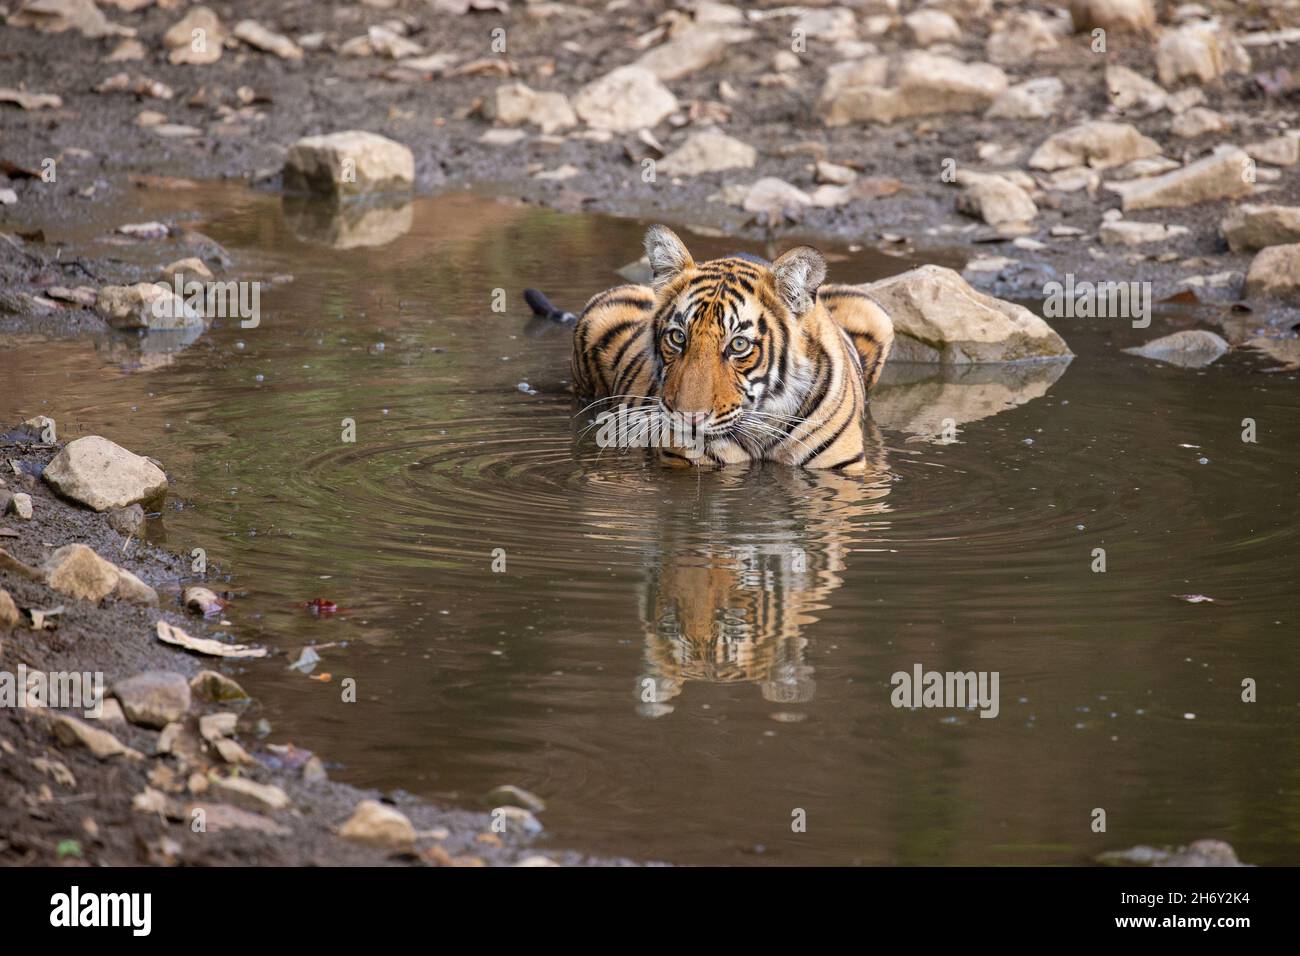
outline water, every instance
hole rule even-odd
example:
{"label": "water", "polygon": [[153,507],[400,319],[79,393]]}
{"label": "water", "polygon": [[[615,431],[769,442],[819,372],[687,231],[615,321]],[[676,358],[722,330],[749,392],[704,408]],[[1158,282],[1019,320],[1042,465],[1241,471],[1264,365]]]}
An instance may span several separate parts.
{"label": "water", "polygon": [[[873,471],[863,480],[769,468],[746,474],[678,474],[575,438],[585,422],[564,390],[569,350],[565,331],[527,322],[518,290],[536,284],[573,309],[637,254],[642,224],[449,196],[343,223],[233,186],[135,194],[114,222],[178,215],[227,246],[245,277],[294,276],[263,290],[261,327],[222,323],[183,350],[142,352],[127,339],[4,342],[0,421],[49,413],[67,438],[96,431],[166,463],[174,493],[153,537],[178,551],[202,547],[238,596],[227,612],[238,640],[267,642],[287,654],[237,671],[281,739],[322,752],[339,779],[473,806],[490,787],[510,781],[543,795],[548,844],[680,863],[947,864],[1079,863],[1104,849],[1221,837],[1253,863],[1300,863],[1300,692],[1295,677],[1300,449],[1296,375],[1260,375],[1258,362],[1237,352],[1203,372],[1160,367],[1118,351],[1148,336],[1102,319],[1057,323],[1079,357],[1068,367],[978,371],[946,383],[931,369],[896,367],[874,400]],[[926,669],[998,671],[1001,712],[894,709],[889,677],[920,662]],[[865,280],[945,256],[891,257],[865,252],[835,257],[832,279]],[[105,221],[52,224],[50,235],[85,249]],[[313,680],[284,666],[309,642],[326,646]],[[758,247],[686,234],[696,257]],[[181,256],[122,246],[120,256],[157,263]],[[300,606],[317,597],[337,602],[338,614],[318,616]],[[1258,422],[1258,444],[1240,441],[1244,416]],[[1242,703],[1242,679],[1257,681],[1258,703]],[[1108,833],[1092,833],[1093,808],[1106,810]],[[345,677],[356,679],[357,703],[339,699]],[[960,425],[956,442],[939,437],[944,417]],[[356,443],[342,442],[344,418],[356,421]],[[1192,605],[1173,596],[1198,592],[1216,601]],[[1106,573],[1092,572],[1096,547],[1106,550]],[[510,309],[491,310],[498,288]]]}

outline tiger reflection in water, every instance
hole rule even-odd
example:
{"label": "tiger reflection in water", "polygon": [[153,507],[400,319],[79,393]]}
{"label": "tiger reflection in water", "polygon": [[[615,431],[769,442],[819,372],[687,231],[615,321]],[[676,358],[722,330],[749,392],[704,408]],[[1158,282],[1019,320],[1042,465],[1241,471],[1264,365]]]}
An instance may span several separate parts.
{"label": "tiger reflection in water", "polygon": [[867,474],[852,476],[784,468],[764,468],[736,476],[718,476],[717,481],[743,483],[745,495],[713,494],[691,504],[705,514],[692,514],[691,522],[659,521],[662,537],[648,569],[640,605],[644,632],[644,669],[637,683],[638,710],[649,717],[668,713],[688,682],[756,683],[765,700],[780,703],[808,702],[816,694],[812,666],[806,661],[804,628],[817,621],[816,612],[829,606],[830,596],[841,586],[846,557],[855,536],[860,539],[871,516],[886,513],[890,479],[882,437],[868,415],[865,423]]}

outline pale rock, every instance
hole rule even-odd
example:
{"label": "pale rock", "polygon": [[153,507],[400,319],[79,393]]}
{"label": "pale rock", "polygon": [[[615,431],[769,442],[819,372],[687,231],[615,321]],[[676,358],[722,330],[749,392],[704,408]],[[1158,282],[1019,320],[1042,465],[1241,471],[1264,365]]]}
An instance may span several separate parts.
{"label": "pale rock", "polygon": [[85,436],[68,443],[43,471],[43,479],[64,496],[99,511],[124,507],[158,497],[167,489],[167,479],[162,470],[149,460],[133,453],[100,436]]}
{"label": "pale rock", "polygon": [[1070,0],[1069,7],[1075,32],[1091,31],[1097,28],[1117,32],[1133,32],[1150,31],[1155,26],[1156,16],[1153,0]]}
{"label": "pale rock", "polygon": [[1300,132],[1293,131],[1264,141],[1248,144],[1244,148],[1248,155],[1259,162],[1277,166],[1289,166],[1300,162]]}
{"label": "pale rock", "polygon": [[749,189],[741,207],[748,212],[775,217],[783,216],[804,206],[811,205],[813,199],[805,192],[777,177],[764,177],[755,182]]}
{"label": "pale rock", "polygon": [[206,6],[196,6],[189,9],[183,18],[166,31],[163,36],[163,44],[169,51],[168,60],[174,64],[206,65],[217,62],[221,58],[226,32],[217,15]]}
{"label": "pale rock", "polygon": [[1136,160],[1112,170],[1107,174],[1111,180],[1124,180],[1156,176],[1180,167],[1181,163],[1163,156],[1156,156],[1148,158]]}
{"label": "pale rock", "polygon": [[350,818],[339,827],[339,835],[343,838],[381,849],[405,850],[410,848],[416,837],[415,829],[410,820],[395,808],[371,799],[359,801]]}
{"label": "pale rock", "polygon": [[857,179],[857,173],[853,168],[825,161],[818,161],[815,167],[815,176],[818,183],[837,185],[850,185]]}
{"label": "pale rock", "polygon": [[122,330],[171,331],[203,328],[205,324],[204,316],[164,284],[142,282],[129,286],[106,286],[98,290],[95,308],[111,327]]}
{"label": "pale rock", "polygon": [[526,837],[534,837],[543,831],[542,823],[529,810],[516,806],[505,805],[496,807],[491,812],[495,824],[498,820],[503,826],[506,833]]}
{"label": "pale rock", "polygon": [[367,37],[372,52],[376,55],[395,60],[408,59],[420,56],[424,52],[420,45],[400,35],[396,32],[386,27],[377,25],[368,27]]}
{"label": "pale rock", "polygon": [[983,174],[963,174],[958,181],[964,188],[957,201],[958,210],[992,225],[1031,221],[1037,214],[1038,210],[1030,195],[1019,185],[1002,176]]}
{"label": "pale rock", "polygon": [[1222,337],[1210,331],[1197,329],[1180,331],[1148,342],[1141,346],[1123,349],[1126,353],[1184,368],[1198,368],[1210,365],[1228,351],[1230,346]]}
{"label": "pale rock", "polygon": [[1159,208],[1184,207],[1208,201],[1238,198],[1251,195],[1254,189],[1247,173],[1253,162],[1245,152],[1235,147],[1229,147],[1164,175],[1111,184],[1106,187],[1120,195],[1124,211]]}
{"label": "pale rock", "polygon": [[661,81],[673,81],[710,66],[723,59],[729,47],[735,43],[744,43],[754,38],[753,31],[745,29],[709,27],[697,27],[674,37],[666,43],[648,51],[637,60],[634,65],[648,71]]}
{"label": "pale rock", "polygon": [[1247,272],[1244,290],[1245,297],[1278,299],[1294,305],[1300,305],[1300,243],[1268,246],[1257,253]]}
{"label": "pale rock", "polygon": [[1035,11],[1014,11],[996,25],[987,42],[986,55],[990,62],[1003,66],[1032,62],[1038,54],[1056,49],[1060,45],[1057,36],[1045,18]]}
{"label": "pale rock", "polygon": [[97,602],[110,595],[133,603],[156,605],[158,601],[156,592],[130,572],[120,568],[102,558],[90,547],[78,542],[57,548],[46,560],[41,570],[47,584],[56,591],[78,599]]}
{"label": "pale rock", "polygon": [[534,813],[544,812],[546,808],[544,801],[539,797],[531,792],[511,784],[505,784],[497,787],[487,793],[485,799],[492,806],[512,806],[522,808]]}
{"label": "pale rock", "polygon": [[1159,154],[1161,149],[1156,142],[1144,136],[1132,125],[1102,121],[1091,121],[1052,135],[1033,153],[1028,162],[1030,167],[1049,171],[1083,165],[1096,169],[1104,169]]}
{"label": "pale rock", "polygon": [[161,730],[169,723],[181,720],[189,711],[192,698],[189,682],[180,673],[161,671],[147,671],[114,683],[112,692],[120,704],[127,719],[132,723]]}
{"label": "pale rock", "polygon": [[1170,130],[1173,135],[1183,138],[1193,138],[1214,133],[1220,133],[1230,129],[1230,124],[1221,114],[1208,109],[1197,107],[1188,110],[1175,118],[1171,124]]}
{"label": "pale rock", "polygon": [[617,132],[630,132],[654,126],[678,108],[677,100],[652,72],[642,67],[626,66],[614,70],[582,88],[575,97],[574,108],[579,118],[592,127]]}
{"label": "pale rock", "polygon": [[860,68],[865,76],[829,75],[819,102],[819,110],[826,124],[834,126],[854,122],[890,123],[902,118],[949,113],[977,112],[987,109],[1008,86],[1006,75],[1000,68],[986,63],[966,63],[953,58],[921,51],[911,51],[900,58],[894,67],[892,88],[875,82],[880,67],[871,60],[864,61]]}
{"label": "pale rock", "polygon": [[66,715],[60,715],[54,719],[53,728],[55,736],[64,746],[82,746],[89,750],[93,755],[102,760],[118,756],[125,756],[131,759],[141,759],[142,755],[121,743],[112,733],[93,726],[79,719]]}
{"label": "pale rock", "polygon": [[291,147],[285,160],[284,177],[286,188],[334,196],[347,196],[365,193],[409,190],[414,180],[414,156],[408,147],[378,134],[354,130],[301,138]]}
{"label": "pale rock", "polygon": [[180,278],[183,289],[185,284],[191,281],[207,282],[214,278],[213,273],[199,257],[188,257],[173,262],[164,267],[162,275],[165,282],[173,287],[174,292],[175,279]]}
{"label": "pale rock", "polygon": [[20,620],[20,613],[9,592],[0,586],[0,630],[11,628],[17,625]]}
{"label": "pale rock", "polygon": [[1099,230],[1099,239],[1103,245],[1122,245],[1131,246],[1165,241],[1189,233],[1189,228],[1180,226],[1169,226],[1159,223],[1133,222],[1120,219],[1103,223]]}
{"label": "pale rock", "polygon": [[1213,82],[1231,73],[1247,73],[1251,66],[1250,56],[1229,30],[1216,21],[1199,21],[1163,31],[1156,46],[1156,65],[1160,82],[1167,87],[1183,79],[1193,79],[1203,84]]}
{"label": "pale rock", "polygon": [[28,0],[10,13],[6,22],[9,27],[31,27],[40,32],[59,33],[75,28],[84,38],[92,39],[108,36],[135,36],[135,30],[109,21],[92,0]]}
{"label": "pale rock", "polygon": [[237,23],[233,31],[234,37],[249,45],[287,60],[302,60],[303,50],[286,36],[273,32],[250,18]]}
{"label": "pale rock", "polygon": [[267,784],[261,784],[243,777],[216,777],[211,780],[211,788],[214,794],[231,803],[253,812],[274,812],[286,809],[291,806],[291,801],[287,794],[278,786]]}
{"label": "pale rock", "polygon": [[1173,94],[1167,94],[1164,107],[1173,115],[1179,115],[1194,107],[1206,102],[1206,95],[1203,89],[1199,87],[1188,87]]}
{"label": "pale rock", "polygon": [[478,142],[493,146],[509,146],[517,144],[527,138],[527,134],[523,130],[515,129],[495,128],[486,131],[478,138]]}
{"label": "pale rock", "polygon": [[1262,205],[1246,204],[1230,209],[1221,222],[1220,229],[1232,252],[1256,251],[1270,246],[1300,243],[1300,206]]}
{"label": "pale rock", "polygon": [[690,135],[683,144],[659,161],[657,165],[658,171],[670,176],[691,176],[734,169],[752,168],[756,164],[757,152],[754,147],[716,130],[706,130]]}
{"label": "pale rock", "polygon": [[1140,116],[1151,114],[1163,108],[1166,104],[1167,94],[1162,87],[1133,70],[1116,63],[1107,64],[1105,72],[1105,81],[1108,97],[1112,107],[1118,112]]}
{"label": "pale rock", "polygon": [[928,348],[936,361],[948,364],[1013,362],[1023,360],[1064,358],[1073,355],[1064,341],[1043,319],[1023,307],[976,291],[954,270],[935,265],[925,265],[905,273],[861,286],[891,316],[896,332]]}
{"label": "pale rock", "polygon": [[857,16],[856,11],[842,7],[816,9],[800,8],[800,12],[792,27],[792,33],[806,38],[831,42],[845,40],[854,40],[857,36],[856,22]]}
{"label": "pale rock", "polygon": [[118,599],[137,604],[151,606],[158,606],[159,600],[156,590],[142,581],[133,573],[123,568],[118,568],[119,581],[113,593]]}
{"label": "pale rock", "polygon": [[857,111],[855,106],[857,98],[850,92],[856,88],[863,88],[873,91],[886,86],[889,73],[889,59],[884,56],[872,56],[858,60],[849,60],[833,64],[827,68],[826,76],[818,101],[818,111],[828,125],[836,126],[852,122]]}
{"label": "pale rock", "polygon": [[520,81],[499,87],[485,103],[485,112],[489,118],[508,126],[515,126],[528,122],[540,127],[543,133],[549,134],[576,126],[578,119],[566,96],[559,92],[542,92],[533,90]]}
{"label": "pale rock", "polygon": [[32,500],[29,494],[19,492],[14,494],[8,505],[8,511],[20,520],[31,520],[33,516],[33,507]]}
{"label": "pale rock", "polygon": [[1064,94],[1064,83],[1057,77],[1042,77],[1028,80],[1011,87],[1000,94],[986,113],[987,117],[993,119],[1045,119],[1054,115]]}
{"label": "pale rock", "polygon": [[962,35],[960,26],[950,14],[939,10],[923,8],[907,15],[903,21],[911,33],[915,42],[921,46],[929,46],[936,43],[960,41]]}

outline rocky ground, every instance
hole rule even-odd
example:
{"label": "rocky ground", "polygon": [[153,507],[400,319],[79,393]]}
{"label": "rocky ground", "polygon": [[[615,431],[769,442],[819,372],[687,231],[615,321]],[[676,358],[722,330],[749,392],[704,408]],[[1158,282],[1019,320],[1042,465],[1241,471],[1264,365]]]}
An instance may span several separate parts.
{"label": "rocky ground", "polygon": [[[90,211],[142,189],[183,188],[187,179],[232,178],[265,190],[475,189],[566,209],[607,211],[736,235],[961,252],[967,281],[998,296],[1042,300],[1049,281],[1150,282],[1155,297],[1192,305],[1196,336],[1150,353],[1213,362],[1227,347],[1259,347],[1286,369],[1300,368],[1300,127],[1300,0],[1002,2],[993,0],[853,0],[835,5],[514,2],[499,0],[252,0],[196,6],[170,0],[12,0],[0,39],[0,329],[56,335],[150,325],[154,287],[128,285],[146,277],[116,259],[67,257],[35,224],[82,222]],[[512,811],[500,835],[485,814],[443,811],[402,798],[357,807],[375,797],[328,781],[320,762],[259,729],[256,702],[208,699],[227,664],[161,643],[159,620],[199,638],[220,637],[220,623],[184,611],[182,589],[191,577],[178,558],[131,540],[132,515],[70,505],[40,477],[59,447],[28,432],[6,437],[0,548],[0,670],[101,670],[110,684],[147,672],[167,672],[118,687],[124,719],[81,726],[35,708],[0,708],[0,859],[9,862],[517,862],[528,858],[529,817]],[[222,249],[174,227],[197,274],[225,266]],[[970,361],[970,350],[934,342],[924,361]],[[915,284],[929,281],[919,272],[897,283],[900,323]],[[344,131],[378,134],[325,141],[300,140]],[[1019,315],[990,300],[981,315]]]}
{"label": "rocky ground", "polygon": [[[245,655],[278,654],[282,649],[238,647],[223,628],[219,610],[225,598],[200,586],[189,564],[136,538],[146,513],[135,497],[155,505],[166,481],[156,465],[96,436],[62,445],[44,441],[45,418],[0,436],[5,475],[0,485],[0,864],[79,865],[193,864],[336,865],[403,863],[441,866],[618,864],[535,846],[545,809],[533,794],[507,787],[483,796],[486,812],[438,809],[401,793],[364,792],[329,780],[324,760],[279,738],[234,678]],[[88,699],[39,697],[47,674],[101,673],[106,703],[100,715],[87,714]],[[192,650],[165,643],[160,635],[191,643]],[[29,696],[19,698],[26,677]]]}

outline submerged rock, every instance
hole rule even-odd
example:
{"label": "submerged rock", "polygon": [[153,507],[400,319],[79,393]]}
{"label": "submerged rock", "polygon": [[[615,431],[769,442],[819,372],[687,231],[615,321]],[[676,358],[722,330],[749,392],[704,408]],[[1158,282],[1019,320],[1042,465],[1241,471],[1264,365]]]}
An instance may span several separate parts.
{"label": "submerged rock", "polygon": [[1229,343],[1215,333],[1205,330],[1183,330],[1151,341],[1141,346],[1123,349],[1126,353],[1186,368],[1198,368],[1206,366],[1214,362],[1229,350]]}
{"label": "submerged rock", "polygon": [[284,178],[286,188],[307,191],[330,196],[347,196],[366,193],[409,190],[414,180],[414,158],[410,148],[378,134],[355,130],[302,138],[291,147],[285,161]]}
{"label": "submerged rock", "polygon": [[545,810],[545,803],[540,797],[528,791],[514,785],[503,785],[495,788],[487,793],[485,798],[487,802],[493,806],[509,806],[518,807],[538,814]]}
{"label": "submerged rock", "polygon": [[106,286],[98,290],[95,308],[111,327],[122,330],[168,331],[205,328],[204,317],[165,284],[142,282],[127,286]]}
{"label": "submerged rock", "polygon": [[43,479],[62,495],[98,511],[124,507],[159,497],[167,489],[167,477],[152,461],[134,454],[102,436],[86,436],[68,443],[55,457],[43,472]]}
{"label": "submerged rock", "polygon": [[897,334],[913,340],[922,348],[911,351],[911,359],[949,364],[1014,362],[1023,360],[1068,358],[1073,354],[1063,339],[1042,319],[1023,307],[976,291],[954,270],[928,264],[905,273],[861,286],[883,307],[892,319]]}

